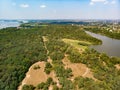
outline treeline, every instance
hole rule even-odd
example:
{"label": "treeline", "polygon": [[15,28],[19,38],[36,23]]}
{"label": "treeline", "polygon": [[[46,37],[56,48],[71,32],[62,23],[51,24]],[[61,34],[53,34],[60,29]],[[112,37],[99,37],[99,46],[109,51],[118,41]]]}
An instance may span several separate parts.
{"label": "treeline", "polygon": [[[49,38],[54,38],[59,39],[64,38],[71,39],[75,40],[88,41],[94,44],[101,44],[102,42],[102,41],[90,36],[91,35],[86,34],[85,31],[78,26],[64,25],[59,26],[61,25],[54,25],[56,26],[52,25],[47,27],[51,28],[46,31],[48,31],[47,35],[48,33]],[[50,29],[52,29],[52,33],[51,30]]]}

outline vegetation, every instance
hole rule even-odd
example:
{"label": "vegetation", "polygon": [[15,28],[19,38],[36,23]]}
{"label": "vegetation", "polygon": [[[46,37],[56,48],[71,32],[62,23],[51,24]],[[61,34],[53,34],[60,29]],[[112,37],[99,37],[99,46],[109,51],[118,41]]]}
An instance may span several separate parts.
{"label": "vegetation", "polygon": [[46,74],[50,74],[51,69],[52,71],[52,66],[48,61],[45,66],[45,70]]}
{"label": "vegetation", "polygon": [[79,42],[78,45],[86,46],[90,45],[86,43],[81,42],[83,43]]}
{"label": "vegetation", "polygon": [[30,85],[24,85],[22,88],[22,90],[34,90],[36,88],[34,86]]}
{"label": "vegetation", "polygon": [[38,89],[47,90],[48,90],[49,86],[52,85],[53,79],[52,78],[48,78],[46,82],[45,83],[43,82],[37,85],[36,89],[40,90]]}
{"label": "vegetation", "polygon": [[8,28],[0,31],[0,73],[0,89],[3,90],[17,90],[17,88],[19,84],[25,76],[25,74],[30,66],[34,63],[38,61],[47,61],[47,52],[44,46],[42,38],[39,31],[35,31],[35,29],[28,29],[28,30],[12,28]]}
{"label": "vegetation", "polygon": [[[80,88],[85,88],[82,90],[90,90],[92,87],[92,90],[100,90],[98,89],[102,90],[100,89],[106,90],[104,89],[110,90],[120,90],[118,88],[119,87],[118,83],[120,83],[120,82],[115,80],[117,79],[115,78],[120,79],[119,76],[120,78],[120,71],[115,68],[115,64],[118,63],[116,64],[120,64],[120,59],[118,58],[114,59],[115,61],[113,62],[113,57],[111,58],[109,57],[105,54],[101,54],[96,51],[92,49],[91,50],[87,49],[84,53],[80,54],[76,51],[75,50],[66,52],[69,54],[69,60],[70,58],[71,62],[75,63],[79,63],[80,62],[85,64],[94,71],[94,77],[98,80],[102,82],[98,82],[100,83],[93,81],[95,80],[81,78],[80,81],[78,84],[79,89]],[[117,89],[116,89],[116,85],[115,87],[114,84],[117,83],[117,88]],[[84,83],[79,85],[80,82],[81,83],[83,82]],[[89,80],[89,84],[85,84],[88,82]],[[97,87],[93,87],[96,85],[97,83]],[[115,62],[117,63],[114,63]],[[92,84],[94,85],[91,85]]]}
{"label": "vegetation", "polygon": [[77,49],[83,49],[83,51],[86,47],[87,49],[87,46],[91,45],[91,43],[86,41],[82,41],[69,39],[63,39],[63,41],[67,44],[76,48]]}
{"label": "vegetation", "polygon": [[[101,41],[97,39],[92,37],[84,32],[84,30],[80,29],[81,28],[77,26],[65,25],[47,25],[49,26],[39,27],[25,28],[23,27],[19,29],[15,28],[10,28],[2,29],[0,32],[0,90],[17,90],[17,89],[25,75],[30,66],[36,62],[41,61],[45,61],[46,63],[45,67],[45,71],[48,75],[52,69],[53,70],[54,70],[61,86],[62,87],[58,87],[52,78],[48,78],[48,80],[39,84],[35,87],[31,85],[24,85],[22,89],[23,90],[33,90],[37,89],[48,90],[51,84],[53,86],[53,90],[77,90],[77,88],[81,89],[82,90],[119,90],[120,86],[120,70],[116,69],[115,65],[120,63],[120,58],[114,57],[109,57],[105,54],[103,53],[99,53],[93,49],[89,49],[87,46],[90,44],[99,44],[103,43]],[[69,68],[65,68],[63,62],[62,64],[62,60],[65,56],[66,53],[69,59],[72,63],[82,63],[87,65],[93,72],[94,76],[97,80],[96,82],[95,80],[88,78],[78,77],[74,79],[74,81],[71,80],[72,74],[72,70]],[[72,40],[76,40],[80,42],[74,42],[66,43],[63,39]],[[85,50],[81,53],[74,47],[79,46],[76,48],[87,47],[85,48],[81,48]],[[49,55],[52,60],[52,64],[46,61]],[[43,40],[43,36],[47,37],[47,41],[45,43]],[[37,68],[38,70],[39,66],[35,66],[35,70]],[[70,45],[70,43],[74,43],[74,46]]]}
{"label": "vegetation", "polygon": [[45,85],[45,83],[43,82],[37,85],[37,89],[43,89]]}
{"label": "vegetation", "polygon": [[40,66],[39,65],[35,65],[33,68],[33,69],[37,70],[35,69],[40,69]]}

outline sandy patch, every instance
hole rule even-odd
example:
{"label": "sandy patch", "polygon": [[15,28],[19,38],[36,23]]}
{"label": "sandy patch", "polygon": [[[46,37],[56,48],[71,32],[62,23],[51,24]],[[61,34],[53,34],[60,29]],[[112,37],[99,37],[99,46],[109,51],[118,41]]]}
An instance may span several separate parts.
{"label": "sandy patch", "polygon": [[49,90],[53,90],[53,86],[51,85],[50,84]]}
{"label": "sandy patch", "polygon": [[120,64],[116,64],[115,66],[119,71],[120,69]]}
{"label": "sandy patch", "polygon": [[47,61],[48,62],[52,65],[54,64],[52,64],[52,60],[49,55]]}
{"label": "sandy patch", "polygon": [[90,69],[84,64],[80,63],[71,63],[66,56],[62,61],[63,61],[63,63],[65,66],[65,68],[71,68],[72,70],[73,77],[70,79],[73,81],[75,77],[81,76],[91,78],[95,80],[95,78],[94,78],[92,73]]}
{"label": "sandy patch", "polygon": [[42,37],[44,42],[48,41],[48,39],[44,36]]}
{"label": "sandy patch", "polygon": [[[29,68],[29,70],[26,74],[26,76],[23,80],[21,86],[19,86],[18,90],[21,90],[23,85],[24,85],[24,84],[37,86],[38,84],[42,82],[46,82],[46,81],[49,77],[54,78],[52,79],[56,82],[58,82],[58,78],[57,78],[55,73],[53,72],[55,71],[50,71],[52,72],[48,75],[44,72],[45,64],[45,62],[38,62],[34,64]],[[39,65],[40,67],[40,69],[36,69],[36,70],[33,68],[35,65]]]}

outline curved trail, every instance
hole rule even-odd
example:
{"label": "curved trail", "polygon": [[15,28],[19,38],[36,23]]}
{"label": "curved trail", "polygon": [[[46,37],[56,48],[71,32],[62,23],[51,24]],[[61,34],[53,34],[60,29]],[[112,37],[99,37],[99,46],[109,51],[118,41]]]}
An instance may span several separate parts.
{"label": "curved trail", "polygon": [[84,74],[82,75],[83,77],[89,73],[89,69],[87,67],[86,70]]}

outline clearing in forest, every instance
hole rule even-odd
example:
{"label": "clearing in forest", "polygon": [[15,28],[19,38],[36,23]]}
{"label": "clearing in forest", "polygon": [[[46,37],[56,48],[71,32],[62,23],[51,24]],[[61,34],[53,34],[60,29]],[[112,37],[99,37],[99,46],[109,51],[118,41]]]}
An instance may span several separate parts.
{"label": "clearing in forest", "polygon": [[[53,72],[55,71],[51,71],[51,72],[48,76],[44,71],[46,62],[38,62],[34,64],[29,68],[29,70],[26,74],[26,76],[23,80],[21,84],[21,86],[19,86],[18,90],[22,90],[22,87],[24,84],[36,86],[42,82],[46,82],[49,77],[50,77],[54,80],[52,81],[58,82],[58,78],[57,78],[55,73]],[[41,68],[37,69],[34,69],[35,66],[39,66]]]}
{"label": "clearing in forest", "polygon": [[73,76],[71,79],[71,80],[75,80],[73,79],[79,76],[91,78],[95,80],[96,80],[93,76],[92,72],[91,71],[85,64],[79,63],[71,63],[70,60],[69,61],[66,55],[65,57],[62,61],[64,65],[65,68],[71,68]]}
{"label": "clearing in forest", "polygon": [[91,46],[91,43],[86,41],[82,41],[70,39],[62,39],[64,42],[74,47],[79,50],[79,49],[83,50],[86,49],[90,44]]}

